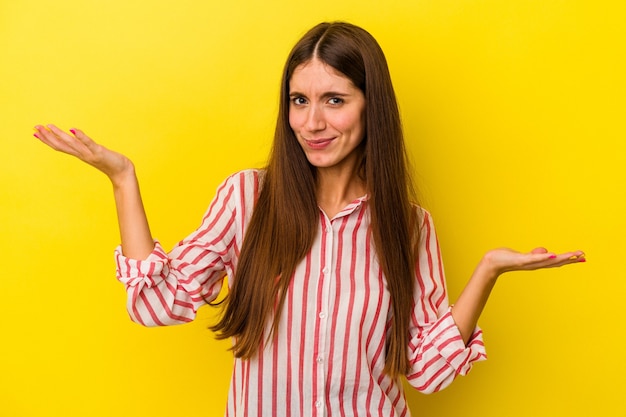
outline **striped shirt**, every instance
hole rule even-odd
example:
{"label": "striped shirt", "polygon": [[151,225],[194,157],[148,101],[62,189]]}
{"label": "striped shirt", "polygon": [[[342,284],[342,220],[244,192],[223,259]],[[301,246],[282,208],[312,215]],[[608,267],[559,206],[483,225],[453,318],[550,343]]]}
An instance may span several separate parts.
{"label": "striped shirt", "polygon": [[[317,235],[311,250],[297,267],[288,290],[279,326],[272,339],[250,360],[235,359],[225,416],[410,416],[401,381],[385,375],[385,345],[391,317],[390,295],[369,234],[369,211],[366,196],[352,202],[330,220],[320,209]],[[178,324],[193,320],[199,307],[217,298],[226,276],[233,277],[244,236],[258,193],[262,171],[248,170],[232,175],[222,183],[199,228],[167,254],[158,242],[148,259],[140,261],[123,257],[120,246],[116,250],[118,280],[125,284],[128,295],[128,311],[132,320],[146,326]],[[449,385],[457,375],[466,375],[474,362],[486,359],[481,330],[477,328],[466,346],[450,314],[440,252],[431,217],[425,210],[421,210],[421,231],[415,275],[416,281],[408,349],[411,369],[406,378],[411,385],[424,393],[437,391]]]}

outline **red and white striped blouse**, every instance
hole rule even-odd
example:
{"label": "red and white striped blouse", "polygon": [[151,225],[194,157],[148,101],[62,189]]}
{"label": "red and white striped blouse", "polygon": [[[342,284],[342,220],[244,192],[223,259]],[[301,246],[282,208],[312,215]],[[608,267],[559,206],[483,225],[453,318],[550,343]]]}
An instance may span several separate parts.
{"label": "red and white striped blouse", "polygon": [[[389,378],[383,371],[385,362],[385,344],[391,312],[389,292],[368,233],[369,217],[367,198],[363,197],[352,202],[331,220],[320,210],[317,237],[310,252],[297,267],[286,298],[280,324],[272,340],[251,360],[235,360],[225,416],[410,416],[401,381]],[[245,232],[250,219],[262,171],[248,170],[233,174],[221,185],[199,228],[167,254],[157,242],[154,250],[147,260],[141,261],[125,258],[118,246],[116,253],[118,279],[125,284],[128,294],[128,310],[132,320],[146,326],[178,324],[193,320],[199,307],[218,296],[225,276],[233,277]],[[486,359],[481,330],[477,328],[466,347],[450,314],[439,247],[430,215],[422,210],[421,238],[416,268],[415,303],[410,330],[409,353],[411,370],[407,377],[410,384],[422,392],[433,392],[448,386],[457,375],[465,375],[475,361]]]}

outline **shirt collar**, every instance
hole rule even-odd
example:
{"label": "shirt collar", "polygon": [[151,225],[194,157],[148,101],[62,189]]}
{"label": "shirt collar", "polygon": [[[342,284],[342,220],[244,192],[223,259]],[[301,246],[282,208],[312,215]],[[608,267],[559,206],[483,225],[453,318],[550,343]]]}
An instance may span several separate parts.
{"label": "shirt collar", "polygon": [[369,198],[368,194],[366,194],[354,200],[347,205],[332,218],[334,219],[349,215],[351,214],[362,206],[367,202]]}

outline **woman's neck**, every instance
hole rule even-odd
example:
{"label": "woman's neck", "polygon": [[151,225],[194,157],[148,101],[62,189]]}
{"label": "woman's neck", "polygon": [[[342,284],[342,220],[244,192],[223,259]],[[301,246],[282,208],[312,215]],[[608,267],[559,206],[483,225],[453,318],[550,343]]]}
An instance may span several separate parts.
{"label": "woman's neck", "polygon": [[318,204],[328,217],[331,219],[351,202],[367,193],[366,183],[358,174],[357,169],[350,170],[340,169],[325,168],[317,170],[317,178],[316,195]]}

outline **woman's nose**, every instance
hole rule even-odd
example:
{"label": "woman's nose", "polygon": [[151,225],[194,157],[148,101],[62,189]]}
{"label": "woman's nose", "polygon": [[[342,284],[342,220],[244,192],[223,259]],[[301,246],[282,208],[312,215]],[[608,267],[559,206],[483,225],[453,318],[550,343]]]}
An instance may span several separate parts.
{"label": "woman's nose", "polygon": [[309,107],[305,124],[305,128],[310,131],[317,131],[325,129],[325,122],[324,118],[323,111],[316,106],[313,105]]}

